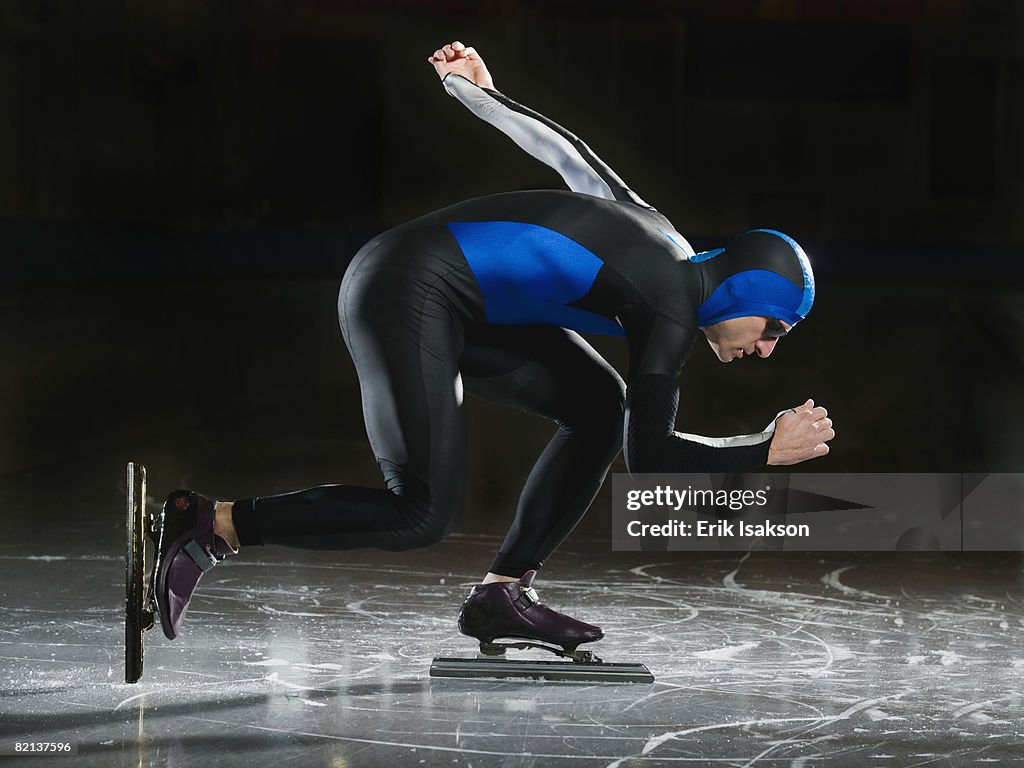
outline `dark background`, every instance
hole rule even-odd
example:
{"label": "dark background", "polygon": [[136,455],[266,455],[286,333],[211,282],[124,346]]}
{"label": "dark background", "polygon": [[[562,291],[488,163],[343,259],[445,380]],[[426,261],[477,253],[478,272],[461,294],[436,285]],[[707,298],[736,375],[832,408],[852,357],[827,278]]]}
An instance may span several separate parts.
{"label": "dark background", "polygon": [[[371,2],[140,0],[27,0],[0,3],[0,468],[0,484],[44,478],[66,496],[81,473],[119,475],[129,457],[147,462],[164,484],[193,483],[229,499],[331,481],[378,482],[361,423],[358,386],[336,323],[336,292],[347,261],[367,238],[406,219],[472,195],[562,185],[558,177],[446,96],[425,58],[442,43],[458,38],[479,48],[501,90],[580,134],[644,199],[666,213],[700,251],[754,226],[781,229],[805,245],[819,278],[815,310],[770,359],[719,365],[701,341],[684,372],[679,429],[713,435],[760,430],[778,410],[812,397],[830,409],[838,431],[831,455],[804,467],[818,471],[1022,471],[1024,340],[1024,5],[1010,0],[728,0],[724,2],[442,1]],[[472,403],[470,509],[481,510],[496,493],[513,496],[551,427],[530,417]],[[621,342],[595,341],[620,368],[626,360]]]}

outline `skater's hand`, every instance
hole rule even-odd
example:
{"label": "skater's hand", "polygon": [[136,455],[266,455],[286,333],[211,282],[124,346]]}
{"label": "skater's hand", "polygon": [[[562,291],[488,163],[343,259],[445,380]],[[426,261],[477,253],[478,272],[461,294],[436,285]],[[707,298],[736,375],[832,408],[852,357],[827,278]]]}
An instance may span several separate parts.
{"label": "skater's hand", "polygon": [[826,409],[815,405],[812,399],[777,418],[775,431],[769,450],[768,465],[789,465],[826,455],[830,451],[827,442],[835,437],[832,420],[828,418]]}
{"label": "skater's hand", "polygon": [[494,89],[494,85],[490,75],[482,59],[473,47],[467,47],[459,41],[455,41],[438,49],[427,59],[434,67],[442,81],[447,74],[454,73],[462,76],[481,87]]}

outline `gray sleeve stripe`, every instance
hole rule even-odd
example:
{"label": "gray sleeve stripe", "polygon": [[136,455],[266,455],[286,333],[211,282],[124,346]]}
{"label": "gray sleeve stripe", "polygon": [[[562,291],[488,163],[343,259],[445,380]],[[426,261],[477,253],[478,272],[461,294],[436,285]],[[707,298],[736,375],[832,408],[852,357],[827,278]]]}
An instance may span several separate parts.
{"label": "gray sleeve stripe", "polygon": [[674,433],[680,438],[715,448],[724,448],[757,445],[771,440],[774,436],[777,419],[792,409],[777,413],[775,418],[762,432],[753,434],[724,437],[709,437],[686,433]]}
{"label": "gray sleeve stripe", "polygon": [[571,190],[607,199],[627,201],[646,207],[650,207],[638,196],[576,136],[551,120],[521,105],[496,91],[480,88],[459,75],[448,75],[444,81],[445,89],[478,117],[493,125],[507,135],[527,153],[548,165],[561,175]]}
{"label": "gray sleeve stripe", "polygon": [[709,437],[686,433],[674,433],[676,437],[692,442],[715,448],[725,448],[756,445],[763,443],[770,439],[774,433],[774,424],[772,430],[768,432],[726,437]]}

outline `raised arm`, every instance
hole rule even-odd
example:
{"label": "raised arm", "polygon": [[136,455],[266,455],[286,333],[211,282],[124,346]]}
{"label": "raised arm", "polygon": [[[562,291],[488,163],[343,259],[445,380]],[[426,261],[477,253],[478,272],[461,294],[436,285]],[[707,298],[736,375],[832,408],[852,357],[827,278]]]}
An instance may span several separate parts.
{"label": "raised arm", "polygon": [[456,41],[437,50],[428,59],[442,80],[447,91],[479,118],[498,128],[529,154],[557,171],[571,190],[605,199],[625,201],[646,207],[651,207],[630,189],[582,140],[553,121],[519,104],[496,90],[489,72],[476,50]]}

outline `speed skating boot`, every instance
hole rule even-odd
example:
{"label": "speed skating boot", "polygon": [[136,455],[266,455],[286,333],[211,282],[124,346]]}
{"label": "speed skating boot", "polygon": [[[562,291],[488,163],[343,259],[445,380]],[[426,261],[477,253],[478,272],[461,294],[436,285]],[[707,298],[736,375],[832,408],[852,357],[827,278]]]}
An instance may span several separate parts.
{"label": "speed skating boot", "polygon": [[573,653],[579,644],[601,640],[604,632],[598,627],[575,619],[553,610],[542,603],[532,585],[537,574],[537,570],[529,570],[518,582],[499,582],[474,586],[462,606],[458,621],[459,631],[481,641],[481,648],[499,638],[514,638],[553,644]]}
{"label": "speed skating boot", "polygon": [[171,493],[164,502],[159,524],[154,526],[157,554],[154,562],[152,582],[155,586],[155,599],[162,629],[167,638],[175,639],[179,632],[190,600],[202,576],[225,557],[237,553],[224,539],[214,533],[215,501],[187,490],[179,490]]}

